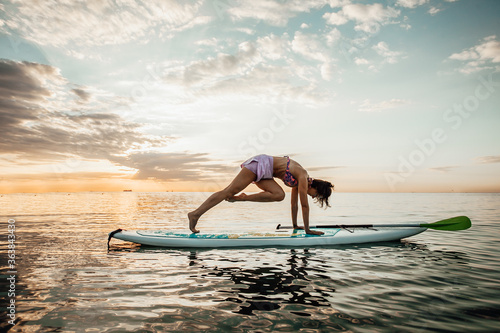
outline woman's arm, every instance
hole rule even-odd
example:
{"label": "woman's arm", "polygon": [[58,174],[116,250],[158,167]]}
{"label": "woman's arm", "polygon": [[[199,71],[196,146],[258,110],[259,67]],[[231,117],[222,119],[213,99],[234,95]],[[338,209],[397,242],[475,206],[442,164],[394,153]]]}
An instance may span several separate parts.
{"label": "woman's arm", "polygon": [[298,205],[298,191],[297,187],[293,187],[295,188],[292,188],[291,197],[291,204],[292,222],[293,228],[294,228],[298,229],[299,227],[297,225]]}
{"label": "woman's arm", "polygon": [[304,228],[307,234],[320,235],[324,234],[323,232],[310,230],[309,225],[309,216],[308,193],[307,195],[308,187],[308,180],[307,173],[298,179],[298,192],[301,204],[302,213]]}

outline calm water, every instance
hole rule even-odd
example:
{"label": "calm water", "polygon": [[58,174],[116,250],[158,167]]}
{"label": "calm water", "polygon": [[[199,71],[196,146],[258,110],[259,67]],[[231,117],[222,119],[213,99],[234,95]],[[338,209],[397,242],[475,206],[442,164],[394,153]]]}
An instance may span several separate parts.
{"label": "calm water", "polygon": [[[314,332],[349,331],[359,332],[428,331],[500,331],[500,194],[334,194],[334,206],[327,210],[312,208],[311,219],[316,223],[431,222],[458,215],[469,215],[474,226],[466,231],[450,232],[430,230],[402,242],[321,248],[282,248],[203,250],[153,248],[112,240],[109,252],[106,246],[108,232],[117,228],[156,228],[185,229],[185,214],[207,198],[204,193],[52,193],[48,194],[9,194],[0,197],[1,258],[2,330],[8,329],[12,332],[85,331],[92,332],[153,331],[212,332],[236,331],[245,332],[295,331]],[[289,223],[289,202],[278,203],[223,203],[205,215],[198,225],[202,231],[230,229],[253,230],[271,230],[279,223]],[[15,326],[8,325],[6,314],[8,298],[7,236],[9,219],[15,219],[16,239]]]}

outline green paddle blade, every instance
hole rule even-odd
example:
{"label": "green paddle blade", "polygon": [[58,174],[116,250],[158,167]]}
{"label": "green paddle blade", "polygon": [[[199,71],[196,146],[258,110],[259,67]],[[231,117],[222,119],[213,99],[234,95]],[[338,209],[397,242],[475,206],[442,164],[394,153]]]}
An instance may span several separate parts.
{"label": "green paddle blade", "polygon": [[420,227],[423,227],[438,230],[448,230],[450,231],[463,230],[467,229],[471,227],[471,221],[468,217],[464,216],[455,217],[439,221],[432,223],[426,223],[420,224]]}

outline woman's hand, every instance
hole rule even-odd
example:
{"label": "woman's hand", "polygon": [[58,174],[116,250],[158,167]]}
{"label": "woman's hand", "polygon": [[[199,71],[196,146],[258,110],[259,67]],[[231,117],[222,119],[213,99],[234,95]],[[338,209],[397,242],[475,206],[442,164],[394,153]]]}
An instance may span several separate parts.
{"label": "woman's hand", "polygon": [[306,234],[317,235],[323,235],[324,233],[325,232],[310,230],[311,229],[307,229],[306,232]]}

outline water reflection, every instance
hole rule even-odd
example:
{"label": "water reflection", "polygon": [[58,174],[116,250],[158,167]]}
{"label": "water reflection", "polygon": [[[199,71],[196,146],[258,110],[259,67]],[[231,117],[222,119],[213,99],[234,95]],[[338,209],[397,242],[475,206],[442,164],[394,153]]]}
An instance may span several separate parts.
{"label": "water reflection", "polygon": [[[219,293],[226,295],[223,299],[213,300],[217,302],[231,302],[239,305],[239,309],[233,312],[252,316],[256,310],[265,311],[270,311],[282,308],[285,304],[298,304],[306,306],[331,306],[325,296],[329,296],[336,291],[332,289],[327,291],[316,289],[311,290],[307,270],[308,252],[307,248],[302,254],[291,248],[286,270],[277,266],[258,267],[254,269],[233,267],[225,268],[215,267],[200,276],[210,278],[214,276],[227,278],[235,284],[232,288],[219,290]],[[196,259],[196,252],[190,253],[190,259]],[[310,316],[310,314],[303,312],[294,313],[305,316]]]}
{"label": "water reflection", "polygon": [[[225,287],[218,289],[212,301],[221,304],[232,312],[244,315],[255,315],[260,312],[282,311],[305,317],[313,316],[321,308],[332,309],[346,320],[351,309],[343,306],[343,302],[352,303],[355,298],[363,299],[365,292],[373,297],[371,304],[358,304],[359,313],[367,314],[364,320],[373,321],[373,314],[386,311],[378,308],[378,304],[391,303],[394,297],[411,297],[398,289],[398,285],[408,285],[410,290],[415,279],[415,285],[425,285],[432,283],[442,288],[451,285],[455,288],[465,283],[458,278],[453,276],[455,272],[468,263],[467,254],[455,251],[429,250],[425,245],[408,242],[374,245],[362,245],[354,247],[315,249],[287,249],[285,260],[276,260],[276,254],[260,261],[256,265],[247,259],[239,257],[239,253],[234,250],[217,251],[216,255],[209,256],[203,251],[190,251],[188,255],[188,265],[201,268],[196,276],[207,281],[221,279],[232,282],[231,284],[217,283]],[[400,274],[405,269],[408,273],[408,279],[402,282]],[[437,277],[434,272],[438,265],[442,274]],[[217,256],[215,265],[210,262]],[[232,264],[228,266],[222,264],[228,261]],[[226,257],[236,253],[237,257]],[[335,294],[338,288],[343,292]],[[396,276],[400,281],[395,281]]]}

